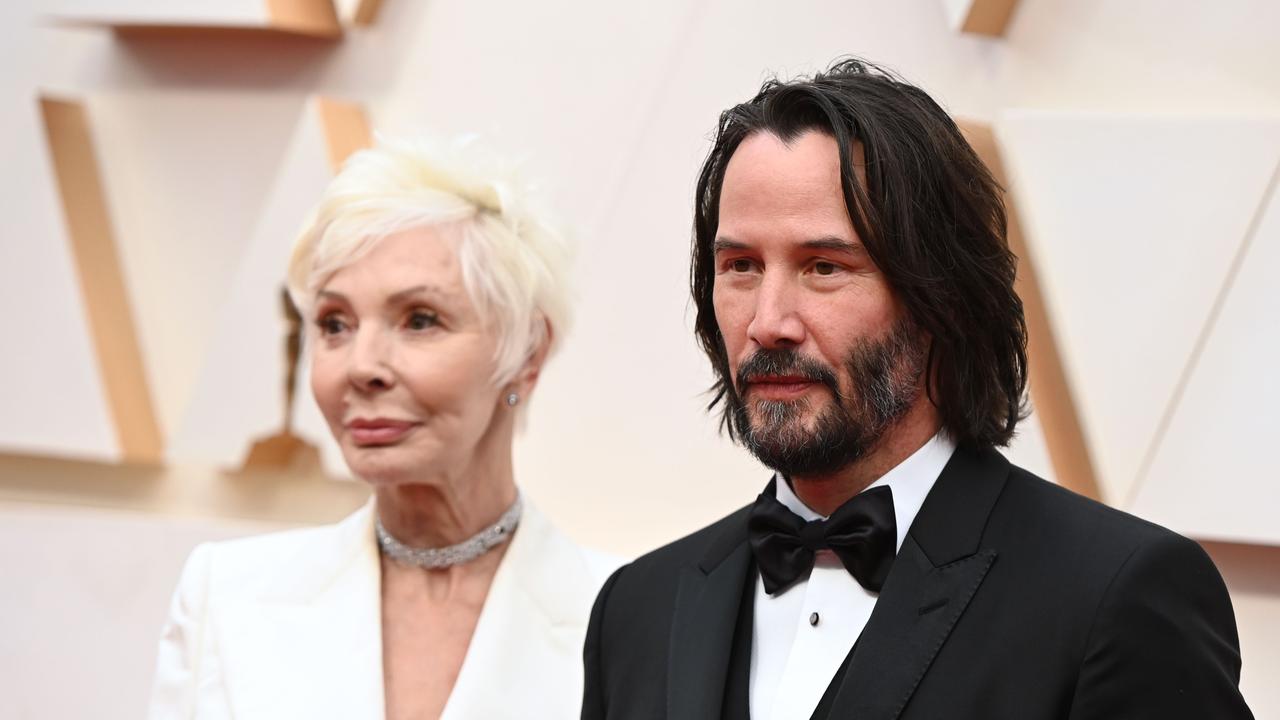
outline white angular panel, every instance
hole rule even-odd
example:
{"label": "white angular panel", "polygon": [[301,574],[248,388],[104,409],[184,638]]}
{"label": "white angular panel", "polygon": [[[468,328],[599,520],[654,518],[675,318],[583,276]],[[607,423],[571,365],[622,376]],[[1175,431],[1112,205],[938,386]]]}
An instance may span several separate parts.
{"label": "white angular panel", "polygon": [[1280,546],[1280,524],[1275,517],[1280,505],[1280,459],[1275,448],[1280,432],[1280,290],[1274,280],[1280,265],[1280,188],[1273,191],[1258,226],[1177,405],[1134,502],[1133,511],[1196,538]]}
{"label": "white angular panel", "polygon": [[224,298],[232,283],[242,257],[303,102],[303,96],[243,91],[176,90],[162,93],[113,92],[94,95],[88,100],[107,194],[155,408],[164,435],[171,438],[182,421]]}
{"label": "white angular panel", "polygon": [[997,38],[1003,37],[1019,0],[941,0],[948,23],[954,31]]}
{"label": "white angular panel", "polygon": [[[225,467],[239,467],[253,439],[279,431],[283,418],[286,322],[282,311],[281,294],[292,244],[306,217],[332,177],[325,133],[315,103],[304,105],[297,127],[222,307],[184,419],[171,441],[168,456],[174,462],[206,462]],[[302,375],[298,382],[295,432],[316,445],[328,440],[328,433],[314,411],[306,378]],[[332,448],[325,456],[331,460],[339,457]]]}
{"label": "white angular panel", "polygon": [[367,24],[375,20],[383,0],[333,0],[333,5],[339,19],[346,25]]}
{"label": "white angular panel", "polygon": [[4,349],[0,354],[0,451],[61,455],[101,460],[118,460],[120,454],[98,366],[55,179],[35,97],[8,97],[19,109],[11,113],[13,135],[28,140],[8,144],[6,161],[23,180],[7,184],[5,210],[0,216],[0,305],[7,309]]}
{"label": "white angular panel", "polygon": [[941,0],[948,23],[953,30],[959,30],[963,25],[965,20],[974,4],[975,0]]}
{"label": "white angular panel", "polygon": [[178,2],[155,3],[150,0],[56,0],[46,9],[57,17],[110,19],[121,24],[207,25],[211,24],[238,25],[265,24],[268,20],[267,4],[262,0],[220,0],[216,3]]}
{"label": "white angular panel", "polygon": [[996,126],[1030,247],[1036,258],[1042,289],[1097,469],[1102,493],[1112,504],[1124,506],[1223,282],[1263,194],[1280,151],[1280,119],[1126,116],[1022,111],[1004,114]]}
{"label": "white angular panel", "polygon": [[331,0],[219,0],[215,2],[196,0],[167,0],[163,3],[152,0],[53,0],[43,10],[55,19],[71,23],[132,28],[227,28],[283,31],[322,37],[333,37],[341,34]]}

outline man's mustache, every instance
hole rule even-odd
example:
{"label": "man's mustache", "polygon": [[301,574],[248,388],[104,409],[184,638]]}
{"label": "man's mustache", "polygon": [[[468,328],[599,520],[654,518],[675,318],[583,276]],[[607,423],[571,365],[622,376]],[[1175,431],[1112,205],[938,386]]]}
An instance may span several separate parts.
{"label": "man's mustache", "polygon": [[835,372],[824,364],[801,354],[796,350],[789,348],[767,349],[762,348],[751,355],[738,369],[735,382],[740,397],[750,381],[758,377],[783,375],[799,377],[811,382],[821,383],[827,387],[838,397],[839,389]]}

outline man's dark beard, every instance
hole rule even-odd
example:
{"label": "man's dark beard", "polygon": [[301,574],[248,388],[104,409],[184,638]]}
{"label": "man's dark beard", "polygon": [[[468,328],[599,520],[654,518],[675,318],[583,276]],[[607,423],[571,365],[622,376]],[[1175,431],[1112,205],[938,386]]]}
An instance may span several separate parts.
{"label": "man's dark beard", "polygon": [[[925,361],[915,324],[905,319],[898,321],[887,337],[877,341],[859,340],[844,362],[853,387],[852,397],[842,395],[834,370],[789,348],[759,350],[739,367],[734,391],[727,395],[743,445],[767,466],[787,476],[819,475],[834,472],[862,458],[877,444],[887,429],[910,409],[917,395]],[[812,403],[824,401],[807,397],[794,401],[744,400],[740,394],[750,378],[764,375],[799,376],[826,386],[832,392],[832,401],[818,414],[811,429],[806,427],[803,420]],[[750,407],[754,407],[759,421],[753,422]]]}

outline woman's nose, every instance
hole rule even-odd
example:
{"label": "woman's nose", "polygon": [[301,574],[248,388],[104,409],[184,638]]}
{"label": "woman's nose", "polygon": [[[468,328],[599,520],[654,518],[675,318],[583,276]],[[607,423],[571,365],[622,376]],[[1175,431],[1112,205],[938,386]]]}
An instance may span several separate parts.
{"label": "woman's nose", "polygon": [[389,388],[393,383],[393,374],[391,370],[389,353],[390,349],[388,341],[384,333],[376,329],[362,329],[356,334],[349,359],[348,376],[352,385],[366,392]]}

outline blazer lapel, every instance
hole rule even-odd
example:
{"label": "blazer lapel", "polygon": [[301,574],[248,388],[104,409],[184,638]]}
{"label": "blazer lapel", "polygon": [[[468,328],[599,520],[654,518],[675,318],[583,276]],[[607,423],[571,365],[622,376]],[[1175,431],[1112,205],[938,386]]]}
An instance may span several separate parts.
{"label": "blazer lapel", "polygon": [[667,717],[671,720],[703,720],[720,716],[735,626],[751,557],[746,528],[748,507],[723,520],[720,533],[697,564],[684,567],[679,581],[671,633],[667,683]]}
{"label": "blazer lapel", "polygon": [[571,717],[579,714],[582,694],[582,644],[591,605],[604,577],[595,578],[586,564],[582,550],[560,533],[528,502],[524,515],[494,578],[442,719],[528,717],[530,713],[552,717]]}
{"label": "blazer lapel", "polygon": [[913,523],[858,644],[832,706],[831,717],[857,717],[863,720],[893,720],[899,717],[935,657],[977,591],[997,556],[996,548],[980,548],[983,528],[1007,478],[1009,463],[994,450],[976,452],[958,449],[942,472]]}
{"label": "blazer lapel", "polygon": [[226,683],[227,698],[236,718],[382,717],[384,702],[381,639],[380,568],[373,528],[372,501],[345,521],[303,544],[259,597],[222,607],[212,622]]}

